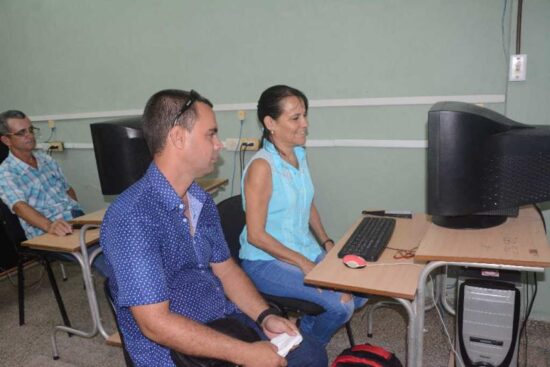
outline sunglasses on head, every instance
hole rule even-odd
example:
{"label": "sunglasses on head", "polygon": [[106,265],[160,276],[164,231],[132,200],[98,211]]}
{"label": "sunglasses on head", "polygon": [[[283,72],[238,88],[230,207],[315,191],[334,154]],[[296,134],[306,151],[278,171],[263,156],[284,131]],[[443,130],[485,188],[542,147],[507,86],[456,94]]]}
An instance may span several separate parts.
{"label": "sunglasses on head", "polygon": [[202,100],[203,98],[199,93],[194,90],[191,90],[190,93],[189,99],[184,103],[179,112],[176,116],[174,120],[173,119],[172,128],[176,125],[177,121],[192,105],[192,104],[198,100]]}

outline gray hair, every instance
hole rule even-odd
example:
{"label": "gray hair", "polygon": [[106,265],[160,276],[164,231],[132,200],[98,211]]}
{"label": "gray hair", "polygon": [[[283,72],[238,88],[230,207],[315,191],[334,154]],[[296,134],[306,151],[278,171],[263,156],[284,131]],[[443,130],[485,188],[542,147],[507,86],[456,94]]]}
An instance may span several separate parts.
{"label": "gray hair", "polygon": [[10,133],[9,127],[8,124],[8,119],[13,119],[11,118],[19,119],[23,119],[27,117],[24,113],[18,110],[8,110],[6,111],[1,113],[0,116],[0,136],[3,135]]}

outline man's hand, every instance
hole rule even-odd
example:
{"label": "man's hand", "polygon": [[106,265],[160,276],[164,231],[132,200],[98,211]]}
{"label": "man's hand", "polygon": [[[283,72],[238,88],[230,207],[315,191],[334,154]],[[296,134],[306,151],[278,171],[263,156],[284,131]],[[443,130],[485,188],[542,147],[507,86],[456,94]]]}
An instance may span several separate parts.
{"label": "man's hand", "polygon": [[240,364],[244,367],[286,367],[287,363],[286,359],[282,357],[277,354],[277,347],[271,343],[267,341],[259,341],[251,344],[244,354],[242,363]]}
{"label": "man's hand", "polygon": [[63,236],[69,234],[73,232],[71,225],[65,221],[60,219],[61,220],[56,220],[50,223],[47,228],[47,233],[52,234],[59,236]]}
{"label": "man's hand", "polygon": [[268,315],[264,320],[261,326],[262,326],[264,333],[271,339],[276,336],[284,332],[288,333],[290,335],[295,335],[299,332],[297,326],[291,321],[285,318],[275,315]]}

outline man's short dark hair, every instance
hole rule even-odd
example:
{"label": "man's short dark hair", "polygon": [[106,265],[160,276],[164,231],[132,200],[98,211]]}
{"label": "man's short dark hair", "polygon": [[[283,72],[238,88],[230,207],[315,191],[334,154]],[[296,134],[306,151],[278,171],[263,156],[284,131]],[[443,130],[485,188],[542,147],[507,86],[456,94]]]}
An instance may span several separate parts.
{"label": "man's short dark hair", "polygon": [[10,132],[8,124],[8,119],[13,119],[11,118],[19,119],[23,119],[27,117],[24,113],[18,110],[9,110],[2,112],[0,115],[0,136],[5,135]]}
{"label": "man's short dark hair", "polygon": [[[154,155],[163,149],[169,132],[173,126],[179,125],[190,131],[191,131],[195,123],[197,115],[196,103],[192,103],[186,111],[178,117],[184,105],[191,97],[191,93],[183,90],[170,89],[159,91],[150,97],[145,107],[142,119],[144,136],[151,154]],[[201,102],[213,107],[212,103],[204,97],[196,98],[196,102]]]}

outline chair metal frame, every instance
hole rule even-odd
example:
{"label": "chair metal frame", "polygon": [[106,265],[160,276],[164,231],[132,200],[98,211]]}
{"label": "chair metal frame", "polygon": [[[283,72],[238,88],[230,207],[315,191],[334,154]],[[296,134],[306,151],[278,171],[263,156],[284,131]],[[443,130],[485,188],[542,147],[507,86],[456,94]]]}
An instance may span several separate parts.
{"label": "chair metal frame", "polygon": [[44,266],[65,326],[71,326],[57,283],[50,264],[52,261],[56,260],[55,254],[49,252],[26,248],[20,245],[26,238],[23,229],[20,224],[17,216],[13,214],[6,204],[0,201],[0,221],[5,231],[7,237],[10,244],[17,254],[18,299],[19,319],[19,325],[25,324],[24,299],[24,290],[25,286],[24,267],[25,262],[31,259],[36,259]]}
{"label": "chair metal frame", "polygon": [[126,348],[124,337],[119,327],[116,310],[110,289],[109,284],[109,278],[105,278],[103,286],[105,295],[109,305],[109,307],[113,315],[120,338],[121,342],[121,348],[122,346],[125,362],[127,367],[134,367],[133,362]]}

